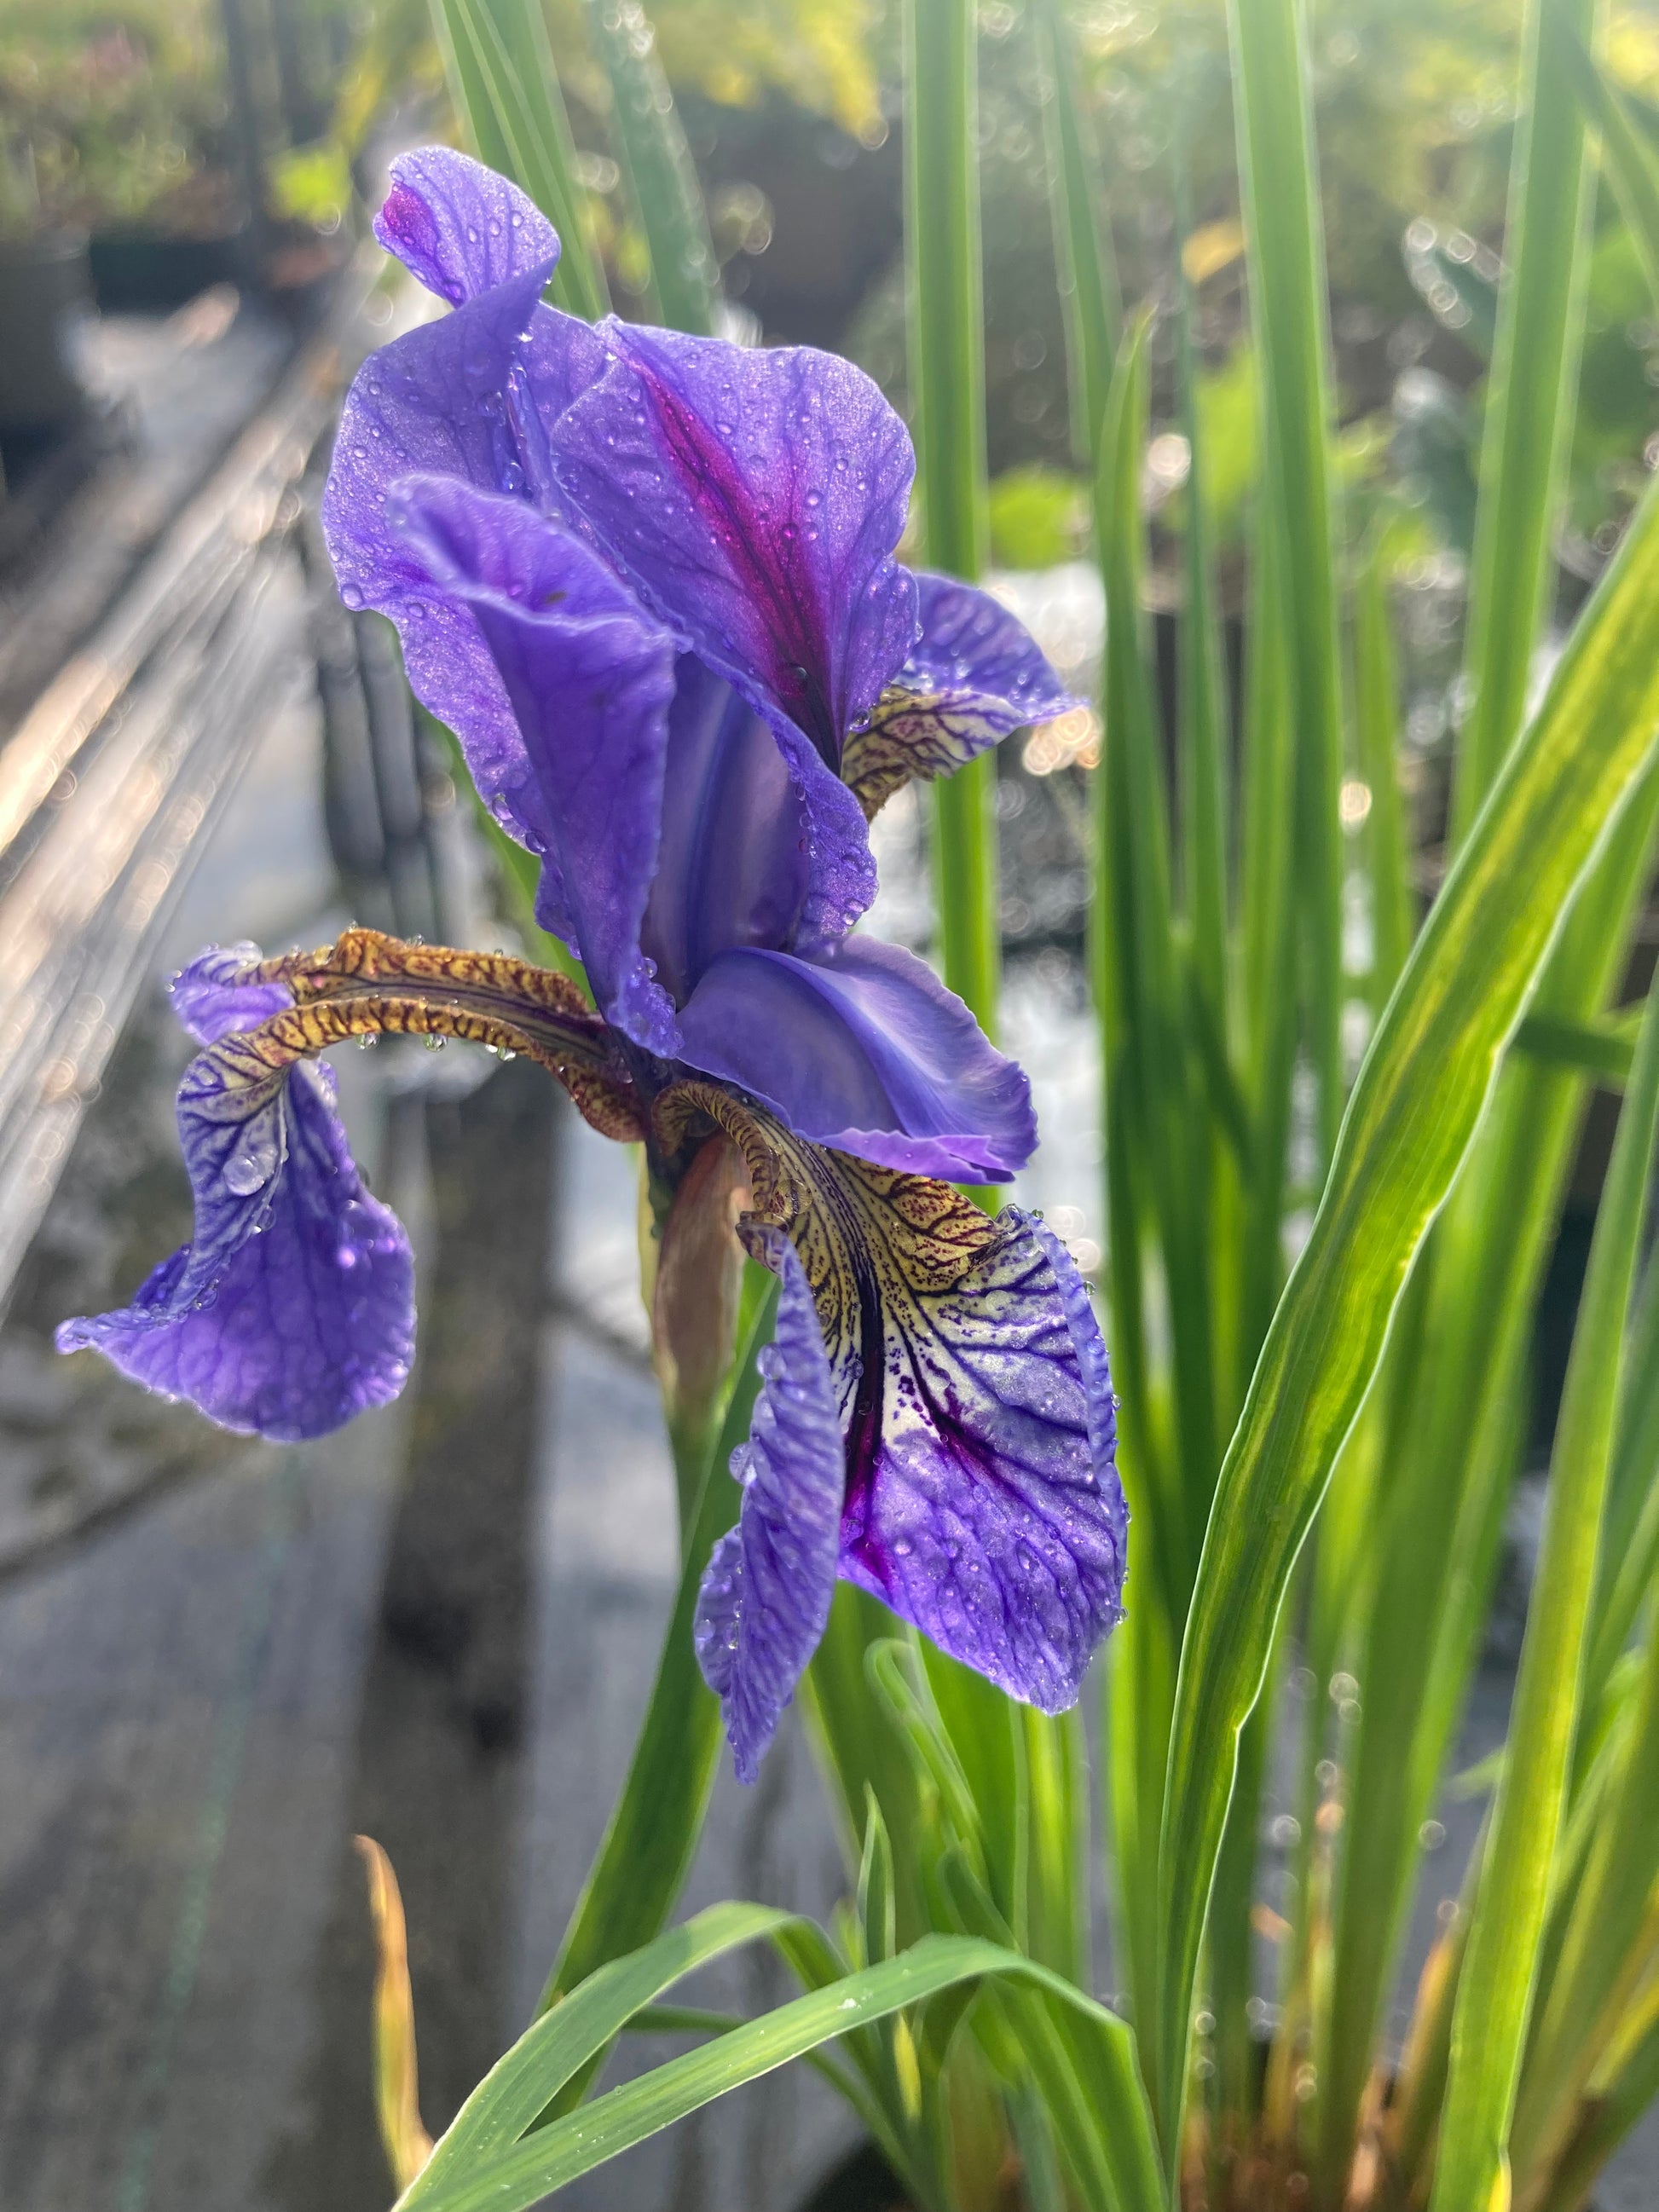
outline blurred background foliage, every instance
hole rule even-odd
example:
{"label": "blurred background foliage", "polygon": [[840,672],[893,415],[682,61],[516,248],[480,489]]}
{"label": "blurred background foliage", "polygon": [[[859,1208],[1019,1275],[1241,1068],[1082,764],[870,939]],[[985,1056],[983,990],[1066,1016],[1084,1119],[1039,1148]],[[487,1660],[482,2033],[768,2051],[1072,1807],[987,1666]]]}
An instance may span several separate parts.
{"label": "blurred background foliage", "polygon": [[[1413,520],[1393,537],[1400,562],[1441,559],[1443,583],[1465,557],[1517,76],[1521,10],[1516,0],[1327,0],[1315,9],[1313,50],[1340,404],[1346,434],[1355,531],[1370,529],[1377,498]],[[769,338],[835,345],[854,355],[902,404],[905,399],[896,0],[658,0],[647,23],[635,0],[547,0],[550,38],[572,112],[591,229],[621,313],[645,312],[646,260],[629,209],[592,15],[601,8],[672,85],[703,185],[726,298]],[[219,3],[201,0],[10,0],[0,15],[0,219],[208,228],[232,191]],[[1078,59],[1127,298],[1172,302],[1176,173],[1194,210],[1188,251],[1218,548],[1236,547],[1253,465],[1255,395],[1247,334],[1224,0],[1097,0],[1076,17]],[[993,550],[1001,566],[1045,567],[1080,550],[1085,523],[1066,396],[1061,308],[1049,254],[1043,60],[1029,14],[1004,0],[981,7],[982,184]],[[275,213],[330,228],[388,121],[404,135],[448,125],[428,0],[240,0],[284,34],[339,58],[319,113],[289,117],[288,145],[269,149]],[[1609,191],[1599,208],[1565,567],[1590,580],[1639,481],[1659,365],[1659,335],[1638,257]],[[1659,137],[1659,13],[1625,1],[1611,15],[1606,65]],[[1172,417],[1173,319],[1162,318],[1152,344],[1153,421]]]}
{"label": "blurred background foliage", "polygon": [[[1339,392],[1346,451],[1356,537],[1370,529],[1378,497],[1395,510],[1397,562],[1436,559],[1443,585],[1466,556],[1518,76],[1522,10],[1514,0],[1327,0],[1315,9],[1313,50]],[[851,353],[903,404],[905,349],[900,199],[898,9],[893,0],[659,0],[647,23],[630,0],[602,0],[644,52],[653,41],[702,175],[727,300],[754,313],[766,338],[828,344]],[[1078,58],[1127,297],[1173,304],[1177,172],[1194,213],[1188,248],[1218,544],[1237,546],[1253,464],[1255,396],[1247,333],[1224,0],[1101,0],[1076,16]],[[1044,567],[1080,550],[1085,507],[1071,445],[1060,307],[1049,255],[1044,64],[1030,14],[1004,0],[980,8],[981,173],[994,558],[1004,567]],[[1659,334],[1638,258],[1610,191],[1601,192],[1565,565],[1591,580],[1640,479],[1659,367]],[[611,90],[586,18],[601,0],[550,0],[548,23],[589,191],[591,230],[623,313],[644,299],[644,264],[610,126]],[[356,145],[391,100],[440,96],[425,0],[379,0],[340,99],[341,136]],[[1613,9],[1606,52],[1607,70],[1659,137],[1659,14],[1626,3]],[[1174,319],[1163,317],[1152,341],[1153,421],[1173,419]]]}
{"label": "blurred background foliage", "polygon": [[201,189],[200,179],[216,167],[228,110],[215,15],[206,8],[171,0],[9,0],[0,14],[0,224],[20,228],[38,219],[86,221],[94,215],[127,219]]}

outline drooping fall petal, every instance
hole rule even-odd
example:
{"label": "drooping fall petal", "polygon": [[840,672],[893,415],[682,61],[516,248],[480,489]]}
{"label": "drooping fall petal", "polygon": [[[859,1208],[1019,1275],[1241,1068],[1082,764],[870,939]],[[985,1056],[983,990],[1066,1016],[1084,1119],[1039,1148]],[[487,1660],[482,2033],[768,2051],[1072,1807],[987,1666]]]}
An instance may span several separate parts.
{"label": "drooping fall petal", "polygon": [[696,1651],[705,1678],[721,1700],[739,1780],[750,1782],[825,1627],[836,1576],[844,1468],[839,1409],[814,1306],[799,1258],[781,1231],[762,1231],[757,1248],[781,1279],[775,1341],[759,1356],[763,1380],[749,1439],[733,1455],[732,1474],[744,1487],[738,1522],[715,1546],[700,1590],[695,1631]]}

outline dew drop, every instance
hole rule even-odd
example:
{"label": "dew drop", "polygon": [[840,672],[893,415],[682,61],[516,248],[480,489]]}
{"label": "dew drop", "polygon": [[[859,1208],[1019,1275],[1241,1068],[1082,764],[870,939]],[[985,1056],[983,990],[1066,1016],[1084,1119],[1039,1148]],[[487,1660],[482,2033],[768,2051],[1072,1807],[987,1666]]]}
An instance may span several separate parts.
{"label": "dew drop", "polygon": [[228,1188],[237,1196],[249,1196],[268,1184],[276,1170],[280,1152],[274,1126],[255,1124],[246,1133],[237,1148],[226,1161],[222,1177]]}

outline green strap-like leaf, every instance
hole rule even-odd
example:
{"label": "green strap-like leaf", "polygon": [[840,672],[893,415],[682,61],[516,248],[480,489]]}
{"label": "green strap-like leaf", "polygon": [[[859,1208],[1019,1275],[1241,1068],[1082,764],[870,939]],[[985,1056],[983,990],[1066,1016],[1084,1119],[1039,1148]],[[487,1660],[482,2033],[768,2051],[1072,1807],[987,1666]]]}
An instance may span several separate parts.
{"label": "green strap-like leaf", "polygon": [[[1005,1976],[1036,1985],[1085,2019],[1111,2051],[1115,2063],[1091,2082],[1116,2147],[1115,2171],[1129,2180],[1109,2212],[1162,2212],[1158,2166],[1129,2033],[1123,2022],[1055,1974],[991,1942],[933,1935],[897,1956],[809,1993],[524,2136],[553,2034],[581,1992],[537,2025],[480,2086],[420,2178],[399,2201],[398,2212],[525,2212],[544,2197],[709,2102],[830,2042],[967,1981]],[[605,1970],[603,1993],[573,2048],[617,2033],[624,2022],[623,1976],[638,1982],[643,2004],[662,1986],[674,1939],[682,1937],[689,1965],[745,1938],[736,1931],[749,1915],[752,1938],[787,1918],[753,1906],[724,1905],[661,1939],[645,1954]],[[465,2123],[462,2153],[451,2154],[451,2141]],[[554,2070],[568,2065],[568,2052],[561,2048]]]}
{"label": "green strap-like leaf", "polygon": [[1103,190],[1083,111],[1075,42],[1060,0],[1039,0],[1037,13],[1048,78],[1044,108],[1052,175],[1051,197],[1057,267],[1065,317],[1074,455],[1079,465],[1092,469],[1121,332],[1122,310],[1116,266],[1103,210]]}
{"label": "green strap-like leaf", "polygon": [[605,1965],[538,2020],[473,2090],[402,2202],[411,2207],[444,2201],[491,2160],[502,2155],[532,2126],[560,2090],[612,2040],[632,2017],[695,1968],[740,1945],[781,1929],[793,1917],[786,1912],[747,1904],[728,1903],[714,1906],[627,1956]]}
{"label": "green strap-like leaf", "polygon": [[746,1435],[760,1382],[757,1360],[775,1326],[776,1287],[775,1283],[750,1308],[750,1334],[735,1353],[737,1376],[720,1433],[711,1454],[647,1711],[624,1784],[538,2008],[544,2013],[600,1966],[658,1933],[675,1907],[699,1839],[721,1747],[720,1706],[702,1679],[693,1648],[692,1628],[698,1587],[714,1543],[735,1519],[741,1494],[725,1473],[732,1449]]}
{"label": "green strap-like leaf", "polygon": [[1659,156],[1635,121],[1624,98],[1598,67],[1580,40],[1565,28],[1554,49],[1590,125],[1600,136],[1604,165],[1643,264],[1656,302],[1659,302]]}
{"label": "green strap-like leaf", "polygon": [[719,270],[692,158],[655,46],[653,28],[636,0],[588,0],[589,37],[607,73],[611,88],[613,140],[623,163],[650,257],[652,304],[659,320],[673,329],[703,336],[714,332],[719,291]]}
{"label": "green strap-like leaf", "polygon": [[1342,754],[1342,686],[1338,637],[1329,443],[1333,422],[1328,307],[1304,9],[1297,0],[1232,0],[1230,15],[1254,325],[1261,367],[1267,429],[1265,489],[1282,520],[1277,547],[1285,567],[1277,605],[1285,628],[1285,659],[1296,745],[1296,863],[1293,876],[1307,981],[1309,1048],[1320,1091],[1321,1158],[1328,1158],[1341,1113],[1341,867],[1338,807]]}
{"label": "green strap-like leaf", "polygon": [[1593,1241],[1553,1452],[1549,1504],[1510,1720],[1509,1755],[1496,1800],[1459,1985],[1448,2085],[1431,2212],[1455,2212],[1486,2204],[1506,2167],[1507,2146],[1571,1766],[1584,1637],[1594,1590],[1596,1552],[1615,1431],[1626,1325],[1659,1121],[1659,990],[1650,998]]}
{"label": "green strap-like leaf", "polygon": [[1583,118],[1571,78],[1557,57],[1566,39],[1589,43],[1597,0],[1528,0],[1527,82],[1516,136],[1504,237],[1508,275],[1500,290],[1496,348],[1486,409],[1464,665],[1471,706],[1459,738],[1453,829],[1459,837],[1468,830],[1522,724],[1532,656],[1553,572],[1550,535],[1571,434],[1582,335],[1589,195]]}
{"label": "green strap-like leaf", "polygon": [[1158,2063],[1162,2111],[1171,2125],[1180,2101],[1201,1933],[1231,1784],[1237,1735],[1259,1692],[1289,1575],[1340,1447],[1366,1389],[1409,1266],[1468,1150],[1502,1055],[1580,880],[1659,736],[1659,498],[1648,496],[1556,671],[1539,714],[1510,758],[1419,940],[1361,1070],[1315,1226],[1276,1314],[1223,1470],[1184,1646],[1162,1831],[1164,1961]]}
{"label": "green strap-like leaf", "polygon": [[[909,379],[927,558],[930,566],[971,582],[982,573],[987,541],[982,282],[978,180],[976,14],[972,0],[907,0],[905,142]],[[971,1006],[988,1032],[994,1033],[1000,964],[1000,929],[994,811],[995,755],[990,751],[933,786],[933,827],[931,855],[940,963],[946,983]]]}
{"label": "green strap-like leaf", "polygon": [[605,313],[609,305],[603,274],[590,249],[583,218],[584,194],[576,176],[574,145],[552,59],[539,0],[430,0],[453,104],[476,152],[489,165],[517,183],[547,216],[560,236],[562,252],[551,289],[561,307],[591,321]]}

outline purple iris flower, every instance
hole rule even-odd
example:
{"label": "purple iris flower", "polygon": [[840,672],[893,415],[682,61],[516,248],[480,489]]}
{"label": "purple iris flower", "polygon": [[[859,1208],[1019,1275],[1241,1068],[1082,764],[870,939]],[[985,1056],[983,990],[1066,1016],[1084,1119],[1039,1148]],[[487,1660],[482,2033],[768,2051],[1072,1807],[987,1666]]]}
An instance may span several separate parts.
{"label": "purple iris flower", "polygon": [[779,1318],[750,1442],[734,1460],[744,1504],[704,1581],[696,1648],[748,1778],[821,1633],[837,1575],[868,1589],[963,1661],[1048,1711],[1073,1703],[1091,1651],[1119,1616],[1126,1534],[1106,1353],[1076,1268],[1048,1230],[1012,1208],[993,1221],[935,1178],[1006,1180],[1036,1140],[1027,1083],[921,961],[849,932],[875,890],[866,821],[904,781],[945,773],[1011,730],[1072,703],[1022,626],[983,594],[896,562],[914,465],[908,435],[874,386],[845,362],[807,349],[757,351],[608,322],[596,330],[540,304],[558,244],[541,215],[511,186],[461,155],[431,149],[396,163],[378,234],[453,310],[373,356],[346,402],[323,512],[344,598],[395,621],[413,689],[456,732],[485,803],[541,863],[537,916],[582,959],[598,1012],[560,978],[514,960],[404,946],[360,930],[313,956],[206,955],[174,985],[176,1005],[206,1046],[180,1090],[180,1127],[197,1199],[196,1238],[120,1313],[65,1325],[62,1344],[96,1343],[137,1379],[190,1396],[223,1423],[283,1437],[319,1433],[402,1386],[412,1329],[408,1249],[394,1221],[364,1193],[308,1058],[348,1034],[422,1029],[534,1054],[607,1133],[645,1138],[659,1187],[672,1193],[704,1145],[735,1146],[750,1194],[743,1241],[781,1278]]}

